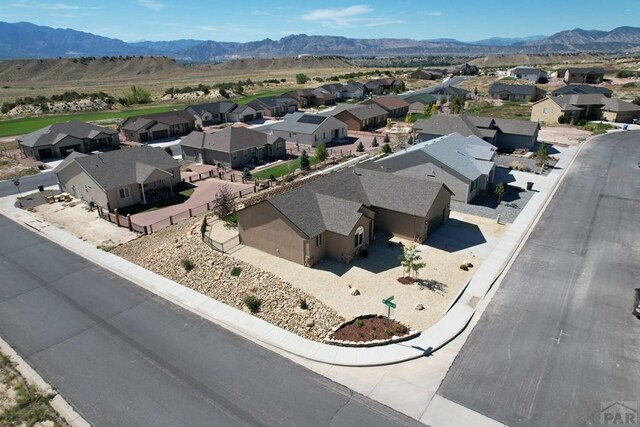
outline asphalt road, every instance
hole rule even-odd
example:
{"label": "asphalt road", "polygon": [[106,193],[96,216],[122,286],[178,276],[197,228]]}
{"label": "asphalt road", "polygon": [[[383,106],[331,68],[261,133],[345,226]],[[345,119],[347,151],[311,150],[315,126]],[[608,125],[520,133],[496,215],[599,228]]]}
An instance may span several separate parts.
{"label": "asphalt road", "polygon": [[418,90],[415,92],[420,93],[430,93],[437,89],[450,86],[455,86],[464,81],[465,80],[465,76],[455,76],[450,78],[446,81],[437,85],[436,85],[423,89]]}
{"label": "asphalt road", "polygon": [[511,426],[569,426],[600,425],[602,401],[640,401],[640,321],[631,314],[635,286],[640,286],[640,144],[640,131],[608,135],[584,147],[565,179],[449,371],[438,392],[442,396]]}
{"label": "asphalt road", "polygon": [[288,360],[153,295],[1,216],[0,218],[0,334],[94,426],[230,426],[234,425],[307,426],[368,426],[419,425],[416,421],[330,381]]}
{"label": "asphalt road", "polygon": [[[27,176],[19,178],[20,185],[19,190],[23,192],[31,191],[37,189],[38,184],[39,185],[49,186],[58,184],[54,174],[50,172],[46,173],[40,173],[36,175]],[[18,195],[18,189],[11,180],[6,180],[4,181],[0,181],[0,197],[11,195]]]}

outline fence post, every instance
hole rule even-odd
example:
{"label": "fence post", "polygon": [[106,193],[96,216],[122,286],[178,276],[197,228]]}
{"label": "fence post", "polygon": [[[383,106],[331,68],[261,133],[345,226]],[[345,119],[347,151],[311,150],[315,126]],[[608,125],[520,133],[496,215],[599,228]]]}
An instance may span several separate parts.
{"label": "fence post", "polygon": [[169,217],[170,221],[170,225],[174,225],[173,218],[174,217],[170,215]]}
{"label": "fence post", "polygon": [[118,211],[118,209],[114,209],[114,212],[117,226],[119,227],[120,225],[120,217]]}
{"label": "fence post", "polygon": [[194,182],[192,180],[192,176],[189,176],[188,178],[190,183]]}
{"label": "fence post", "polygon": [[190,207],[188,211],[189,213],[189,217],[190,217],[194,216],[192,214],[192,210]]}
{"label": "fence post", "polygon": [[153,232],[152,226],[150,223],[149,228],[149,234],[152,234]]}
{"label": "fence post", "polygon": [[127,214],[128,226],[128,227],[131,232],[133,228],[132,226],[131,215],[129,214]]}
{"label": "fence post", "polygon": [[210,204],[208,201],[206,205],[207,211],[211,210],[210,209]]}
{"label": "fence post", "polygon": [[148,235],[148,233],[147,226],[145,226],[143,228],[144,230],[144,234],[147,235]]}

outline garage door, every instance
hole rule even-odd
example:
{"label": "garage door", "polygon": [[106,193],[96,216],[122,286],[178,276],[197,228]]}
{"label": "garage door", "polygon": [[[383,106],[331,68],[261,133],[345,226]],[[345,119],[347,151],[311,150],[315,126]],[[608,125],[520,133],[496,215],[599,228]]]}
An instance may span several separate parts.
{"label": "garage door", "polygon": [[148,133],[142,133],[138,136],[140,136],[140,142],[147,142],[149,138],[148,135]]}
{"label": "garage door", "polygon": [[169,135],[168,130],[158,130],[160,131],[155,131],[152,133],[153,139],[153,140],[164,139],[169,137]]}
{"label": "garage door", "polygon": [[253,121],[254,119],[254,115],[246,115],[244,116],[243,117],[243,121],[246,122]]}

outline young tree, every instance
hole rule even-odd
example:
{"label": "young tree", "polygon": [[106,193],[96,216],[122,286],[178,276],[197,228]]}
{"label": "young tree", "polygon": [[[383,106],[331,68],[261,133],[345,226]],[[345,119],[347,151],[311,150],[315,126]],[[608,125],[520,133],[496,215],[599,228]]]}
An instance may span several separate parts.
{"label": "young tree", "polygon": [[306,149],[303,149],[301,154],[300,157],[300,168],[303,170],[308,170],[310,166],[310,161]]}
{"label": "young tree", "polygon": [[408,123],[412,123],[416,120],[412,117],[414,116],[410,113],[406,113],[408,114],[405,117],[405,122]]}
{"label": "young tree", "polygon": [[410,134],[407,140],[407,144],[412,145],[413,145],[414,141],[414,139],[413,135]]}
{"label": "young tree", "polygon": [[456,114],[461,113],[464,109],[465,101],[464,97],[458,96],[456,96],[451,99],[449,106],[450,112]]}
{"label": "young tree", "polygon": [[439,103],[442,105],[444,105],[447,101],[446,95],[445,97],[444,95],[440,97]]}
{"label": "young tree", "polygon": [[326,146],[324,143],[321,143],[316,146],[315,151],[315,155],[318,160],[322,162],[323,161],[328,157]]}
{"label": "young tree", "polygon": [[428,119],[432,114],[432,107],[429,105],[425,105],[423,108],[423,115]]}
{"label": "young tree", "polygon": [[390,154],[392,151],[391,147],[390,147],[389,143],[384,143],[382,147],[382,152],[386,154]]}
{"label": "young tree", "polygon": [[391,128],[393,124],[391,119],[389,117],[386,122],[386,125],[387,129],[391,129]]}
{"label": "young tree", "polygon": [[547,161],[549,157],[548,152],[546,145],[547,144],[541,143],[539,148],[536,153],[536,156],[539,162],[544,165],[546,161]]}
{"label": "young tree", "polygon": [[431,107],[431,115],[437,115],[439,112],[439,107],[434,103]]}
{"label": "young tree", "polygon": [[384,143],[389,143],[390,141],[390,139],[388,133],[385,133],[383,140]]}
{"label": "young tree", "polygon": [[403,253],[399,256],[399,260],[403,268],[403,274],[407,275],[411,278],[412,273],[417,277],[420,269],[424,268],[426,264],[422,261],[420,249],[418,248],[416,244],[412,244],[403,248]]}
{"label": "young tree", "polygon": [[295,75],[296,81],[296,83],[299,84],[304,84],[308,82],[309,81],[309,77],[305,74],[303,73],[299,73]]}
{"label": "young tree", "polygon": [[234,212],[234,208],[235,209],[233,196],[230,188],[228,184],[226,184],[221,187],[216,195],[214,210],[214,213],[220,218],[225,218]]}
{"label": "young tree", "polygon": [[129,90],[125,92],[122,99],[125,105],[140,104],[149,103],[151,100],[150,93],[145,89],[136,85],[132,85]]}
{"label": "young tree", "polygon": [[498,197],[498,205],[501,201],[503,196],[504,196],[505,190],[504,184],[501,182],[495,186],[494,194]]}
{"label": "young tree", "polygon": [[372,147],[378,147],[379,145],[378,140],[377,142],[377,137],[374,137],[371,144]]}
{"label": "young tree", "polygon": [[359,143],[356,148],[356,152],[363,152],[365,151],[362,142],[359,142]]}

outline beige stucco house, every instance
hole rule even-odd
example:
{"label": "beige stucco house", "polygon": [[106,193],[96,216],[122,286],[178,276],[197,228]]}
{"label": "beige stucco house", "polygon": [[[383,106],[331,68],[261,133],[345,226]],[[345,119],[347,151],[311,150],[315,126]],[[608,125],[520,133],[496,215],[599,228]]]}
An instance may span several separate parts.
{"label": "beige stucco house", "polygon": [[592,120],[604,120],[621,123],[630,123],[636,118],[640,118],[640,106],[615,98],[610,98],[604,95],[596,94],[582,94],[578,95],[567,95],[551,96],[544,99],[533,104],[531,116],[531,121],[550,123],[558,123],[561,116],[568,120],[577,120],[581,119]]}
{"label": "beige stucco house", "polygon": [[359,168],[348,168],[342,171],[323,176],[236,212],[241,243],[299,264],[311,266],[326,257],[346,263],[368,250],[368,246],[378,231],[420,242],[424,241],[428,234],[448,220],[451,191],[442,182],[429,182],[383,172]]}
{"label": "beige stucco house", "polygon": [[299,112],[286,115],[283,120],[274,124],[261,127],[256,129],[271,135],[282,138],[288,141],[300,144],[315,146],[320,143],[327,143],[339,139],[347,137],[347,125],[343,122],[333,117],[316,114],[310,114]]}
{"label": "beige stucco house", "polygon": [[143,146],[112,151],[98,154],[88,155],[74,152],[52,171],[56,176],[61,190],[69,193],[77,198],[110,211],[141,203],[145,204],[172,195],[174,187],[181,182],[179,163],[162,149]]}

